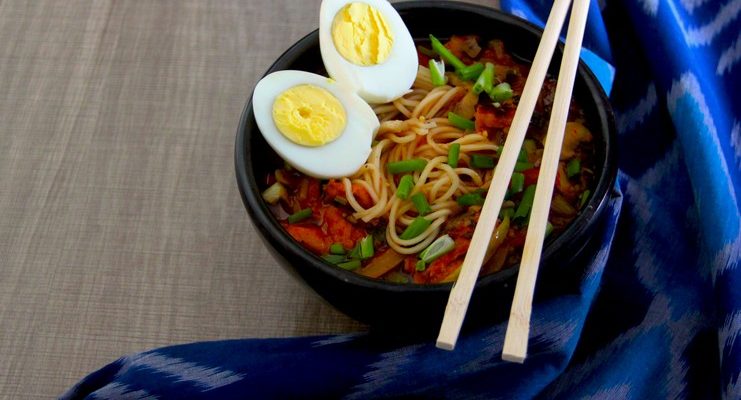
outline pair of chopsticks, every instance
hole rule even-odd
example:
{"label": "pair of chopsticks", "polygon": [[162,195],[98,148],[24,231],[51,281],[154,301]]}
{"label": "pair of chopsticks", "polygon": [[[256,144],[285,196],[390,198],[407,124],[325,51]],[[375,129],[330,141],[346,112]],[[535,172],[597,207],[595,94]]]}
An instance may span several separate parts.
{"label": "pair of chopsticks", "polygon": [[[567,36],[538,179],[509,320],[505,337],[502,360],[522,363],[526,357],[533,294],[544,241],[547,222],[575,77],[586,23],[590,0],[574,0]],[[482,263],[492,234],[538,97],[562,28],[571,0],[556,0],[553,5],[506,140],[475,230],[458,279],[450,294],[437,342],[437,347],[451,351],[455,346]]]}

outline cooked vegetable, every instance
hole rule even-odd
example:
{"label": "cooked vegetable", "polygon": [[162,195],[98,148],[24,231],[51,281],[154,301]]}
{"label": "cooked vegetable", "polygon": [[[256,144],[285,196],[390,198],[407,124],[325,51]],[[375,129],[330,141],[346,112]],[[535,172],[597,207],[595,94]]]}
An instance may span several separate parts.
{"label": "cooked vegetable", "polygon": [[581,195],[579,201],[579,207],[580,209],[584,207],[584,206],[587,202],[591,194],[591,191],[589,190],[585,190]]}
{"label": "cooked vegetable", "polygon": [[431,81],[434,86],[442,86],[447,83],[447,79],[445,75],[445,65],[443,61],[439,61],[431,59],[428,64],[429,66]]}
{"label": "cooked vegetable", "polygon": [[447,63],[452,66],[457,70],[459,70],[466,67],[464,63],[449,50],[433,35],[429,35],[430,41],[431,41],[432,49]]}
{"label": "cooked vegetable", "polygon": [[455,246],[454,240],[448,235],[444,235],[439,237],[424,250],[420,254],[420,259],[426,263],[430,263],[437,259],[443,255],[453,250]]}
{"label": "cooked vegetable", "polygon": [[493,169],[495,166],[495,161],[493,157],[486,156],[478,154],[471,154],[471,167],[483,169]]}
{"label": "cooked vegetable", "polygon": [[477,95],[483,92],[491,92],[493,84],[494,69],[494,65],[490,63],[486,63],[483,72],[479,76],[474,85],[472,89]]}
{"label": "cooked vegetable", "polygon": [[374,248],[373,237],[372,235],[368,235],[361,240],[360,245],[360,259],[367,259],[373,257],[374,253]]}
{"label": "cooked vegetable", "polygon": [[262,193],[262,196],[265,201],[270,204],[276,204],[281,198],[286,198],[288,194],[284,186],[280,182],[276,182],[267,189]]}
{"label": "cooked vegetable", "polygon": [[457,198],[457,203],[462,206],[483,205],[485,200],[483,196],[479,193],[474,192],[462,195]]}
{"label": "cooked vegetable", "polygon": [[452,143],[449,148],[448,153],[448,165],[449,165],[453,168],[457,168],[459,159],[460,145],[459,143]]}
{"label": "cooked vegetable", "polygon": [[424,194],[419,192],[411,196],[412,201],[420,216],[421,215],[425,215],[431,212],[432,210]]}
{"label": "cooked vegetable", "polygon": [[414,185],[413,178],[411,175],[404,175],[400,180],[397,188],[396,195],[399,198],[403,200],[407,199]]}
{"label": "cooked vegetable", "polygon": [[312,216],[313,212],[311,208],[305,208],[293,214],[288,217],[288,222],[292,224],[300,222]]}
{"label": "cooked vegetable", "polygon": [[502,102],[508,100],[513,97],[513,92],[511,87],[508,82],[503,82],[493,87],[488,93],[492,101],[497,102]]}
{"label": "cooked vegetable", "polygon": [[427,266],[427,265],[424,260],[420,260],[416,262],[415,267],[416,271],[422,272],[423,270],[424,272]]}
{"label": "cooked vegetable", "polygon": [[341,243],[333,243],[330,247],[330,253],[334,255],[345,255],[346,251],[344,247]]}
{"label": "cooked vegetable", "polygon": [[343,269],[348,270],[355,270],[361,267],[361,261],[359,260],[353,260],[349,261],[337,264],[337,266]]}
{"label": "cooked vegetable", "polygon": [[398,266],[405,257],[405,256],[398,253],[392,249],[389,249],[371,259],[368,265],[362,268],[359,272],[362,275],[374,278],[379,278],[393,269]]}
{"label": "cooked vegetable", "polygon": [[524,218],[528,217],[533,204],[535,192],[535,185],[531,185],[526,188],[523,194],[523,197],[513,217],[515,219]]}
{"label": "cooked vegetable", "polygon": [[466,119],[457,114],[453,112],[448,112],[448,118],[449,122],[454,126],[460,129],[471,131],[475,130],[475,124],[473,120]]}
{"label": "cooked vegetable", "polygon": [[457,69],[458,76],[462,79],[466,81],[472,81],[476,79],[481,75],[485,68],[484,64],[476,63],[469,66],[463,68]]}
{"label": "cooked vegetable", "polygon": [[523,191],[524,187],[525,178],[524,174],[517,172],[513,172],[510,183],[510,191],[513,193],[519,193]]}
{"label": "cooked vegetable", "polygon": [[346,259],[343,255],[329,254],[322,257],[323,259],[332,264],[338,264],[346,261]]}
{"label": "cooked vegetable", "polygon": [[514,171],[518,172],[522,172],[533,168],[534,166],[532,163],[528,162],[523,162],[517,161],[519,162],[516,162]]}
{"label": "cooked vegetable", "polygon": [[579,159],[578,158],[574,158],[569,161],[569,162],[566,167],[566,171],[568,178],[572,178],[577,175],[581,172],[581,163]]}
{"label": "cooked vegetable", "polygon": [[400,236],[401,240],[407,240],[415,238],[421,234],[431,225],[431,221],[419,216],[413,220],[411,224],[406,228]]}
{"label": "cooked vegetable", "polygon": [[391,162],[387,164],[387,171],[392,174],[398,174],[408,172],[421,171],[427,165],[427,161],[423,159],[409,159],[395,162]]}

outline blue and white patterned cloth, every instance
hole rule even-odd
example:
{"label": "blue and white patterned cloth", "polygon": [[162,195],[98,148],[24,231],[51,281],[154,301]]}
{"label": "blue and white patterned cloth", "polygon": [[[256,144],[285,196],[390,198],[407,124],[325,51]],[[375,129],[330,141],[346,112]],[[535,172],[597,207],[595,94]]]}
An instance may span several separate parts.
{"label": "blue and white patterned cloth", "polygon": [[[438,351],[432,342],[395,344],[364,334],[286,339],[239,340],[181,345],[123,357],[85,378],[63,395],[62,399],[249,398],[369,398],[373,397],[606,399],[701,398],[741,399],[741,218],[739,210],[741,153],[741,0],[611,0],[592,3],[585,45],[593,51],[582,54],[611,94],[619,128],[620,174],[601,228],[602,245],[569,290],[554,295],[536,297],[528,358],[524,366],[500,361],[505,322],[461,337],[455,352]],[[504,9],[541,25],[550,7],[550,1],[502,0]]]}

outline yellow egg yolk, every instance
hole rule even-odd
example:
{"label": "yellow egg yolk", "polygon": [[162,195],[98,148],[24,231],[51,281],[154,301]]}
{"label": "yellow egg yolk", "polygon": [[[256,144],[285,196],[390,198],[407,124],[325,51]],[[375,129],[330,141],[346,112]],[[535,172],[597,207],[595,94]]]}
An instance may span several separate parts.
{"label": "yellow egg yolk", "polygon": [[337,98],[327,90],[317,86],[306,84],[293,87],[281,93],[274,101],[272,111],[273,119],[279,131],[287,138],[293,142],[301,145],[314,147],[324,145],[338,138],[342,133],[346,124],[346,116],[345,109]]}
{"label": "yellow egg yolk", "polygon": [[335,16],[332,27],[332,37],[337,51],[348,61],[356,65],[367,66],[382,64],[389,57],[394,40],[393,36],[383,15],[375,8],[365,3],[354,2],[345,6]]}

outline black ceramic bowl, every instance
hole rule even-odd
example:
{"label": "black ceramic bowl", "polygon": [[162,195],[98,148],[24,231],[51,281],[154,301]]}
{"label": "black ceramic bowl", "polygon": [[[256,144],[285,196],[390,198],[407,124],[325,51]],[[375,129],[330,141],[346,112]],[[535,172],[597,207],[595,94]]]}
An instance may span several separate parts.
{"label": "black ceramic bowl", "polygon": [[[237,181],[243,201],[264,242],[281,265],[299,277],[327,301],[351,317],[381,328],[393,327],[399,330],[429,331],[440,323],[451,286],[447,284],[429,286],[396,284],[370,279],[330,265],[303,248],[286,233],[269,211],[261,196],[266,175],[284,163],[265,142],[256,125],[250,100],[242,113],[236,139],[235,160]],[[582,106],[596,141],[596,175],[599,179],[591,199],[581,213],[562,234],[545,244],[539,287],[558,280],[584,251],[594,230],[616,176],[615,127],[612,113],[607,99],[596,79],[583,63],[579,67],[574,94]],[[394,4],[414,38],[424,39],[431,33],[442,38],[455,34],[478,34],[485,37],[502,39],[510,52],[526,60],[532,60],[543,31],[528,22],[492,9],[463,3],[440,1],[417,1]],[[467,322],[495,320],[507,315],[518,268],[514,267],[479,278],[468,312]],[[268,73],[288,68],[323,73],[324,69],[320,55],[318,34],[315,30],[288,49],[269,69]],[[557,49],[550,72],[557,72],[562,47]]]}

